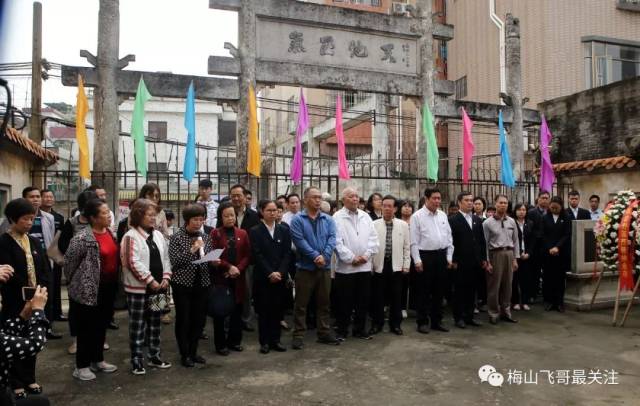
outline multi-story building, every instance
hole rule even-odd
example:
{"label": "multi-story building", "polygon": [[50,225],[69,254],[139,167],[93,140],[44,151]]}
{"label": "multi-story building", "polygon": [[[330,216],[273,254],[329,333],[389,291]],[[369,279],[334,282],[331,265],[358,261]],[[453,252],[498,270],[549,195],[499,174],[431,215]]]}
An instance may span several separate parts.
{"label": "multi-story building", "polygon": [[[519,18],[521,37],[522,94],[528,101],[524,107],[535,108],[541,102],[640,75],[640,3],[636,0],[542,0],[534,1],[512,0],[446,0],[447,22],[455,26],[455,36],[449,43],[447,71],[450,80],[456,81],[457,99],[500,104],[499,92],[506,92],[506,71],[504,55],[505,21],[507,12]],[[475,154],[489,156],[499,153],[495,124],[479,124],[474,128]],[[449,156],[455,161],[461,154],[461,131],[458,123],[450,123]],[[525,134],[525,148],[535,147],[537,141],[537,130],[529,129]]]}

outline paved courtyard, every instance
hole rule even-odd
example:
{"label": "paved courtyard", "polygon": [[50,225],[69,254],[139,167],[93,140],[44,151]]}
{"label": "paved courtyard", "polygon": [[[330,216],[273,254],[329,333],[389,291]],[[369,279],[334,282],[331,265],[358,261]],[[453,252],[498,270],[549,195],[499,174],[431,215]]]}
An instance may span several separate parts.
{"label": "paved courtyard", "polygon": [[[515,312],[520,321],[517,325],[502,324],[464,330],[454,329],[449,333],[433,332],[425,336],[415,332],[413,318],[404,322],[405,337],[398,337],[386,332],[369,341],[351,339],[337,347],[316,344],[312,332],[308,334],[305,350],[259,355],[256,333],[245,334],[245,352],[223,357],[211,354],[208,341],[201,341],[202,353],[208,360],[206,366],[186,370],[179,365],[172,325],[165,326],[162,334],[164,357],[175,364],[166,371],[148,370],[147,376],[134,376],[129,372],[126,312],[119,312],[117,318],[121,326],[119,331],[109,331],[108,340],[112,349],[106,352],[106,360],[117,364],[120,370],[112,375],[99,375],[95,382],[78,382],[71,377],[75,358],[67,354],[68,338],[50,342],[39,358],[38,377],[54,405],[365,405],[612,405],[637,405],[640,398],[640,309],[636,308],[625,328],[610,327],[611,310],[588,313],[545,313],[537,305],[531,313]],[[593,383],[586,385],[549,383],[546,370],[567,370],[573,375],[575,370],[595,371],[615,370],[614,381],[618,385]],[[478,369],[485,364],[493,365],[506,379],[501,387],[493,387],[479,380]],[[537,373],[538,384],[508,384],[509,369]],[[285,334],[282,341],[290,344],[290,334]],[[58,322],[57,330],[62,331],[67,327]]]}

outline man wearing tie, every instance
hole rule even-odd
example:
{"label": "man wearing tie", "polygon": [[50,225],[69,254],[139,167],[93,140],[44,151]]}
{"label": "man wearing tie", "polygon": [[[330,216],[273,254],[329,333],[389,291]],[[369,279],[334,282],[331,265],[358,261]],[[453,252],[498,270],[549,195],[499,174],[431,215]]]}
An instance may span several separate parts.
{"label": "man wearing tie", "polygon": [[467,325],[480,326],[481,324],[473,319],[475,305],[477,273],[483,272],[486,265],[486,254],[485,241],[482,224],[482,220],[473,214],[473,194],[463,191],[458,195],[457,202],[459,209],[458,213],[450,217],[449,220],[454,248],[452,265],[454,287],[453,302],[453,313],[455,324],[458,328],[466,328]]}
{"label": "man wearing tie", "polygon": [[427,188],[424,194],[426,204],[412,216],[410,229],[411,241],[411,255],[414,260],[417,273],[416,284],[418,292],[417,318],[418,332],[425,334],[429,333],[429,321],[432,330],[444,332],[449,332],[442,324],[442,302],[446,280],[446,271],[452,267],[453,244],[450,226],[446,214],[439,209],[441,201],[441,194],[439,190],[434,188]]}
{"label": "man wearing tie", "polygon": [[580,195],[578,191],[574,190],[569,192],[569,208],[566,209],[566,213],[569,220],[591,220],[591,213],[587,210],[579,207],[580,199]]}

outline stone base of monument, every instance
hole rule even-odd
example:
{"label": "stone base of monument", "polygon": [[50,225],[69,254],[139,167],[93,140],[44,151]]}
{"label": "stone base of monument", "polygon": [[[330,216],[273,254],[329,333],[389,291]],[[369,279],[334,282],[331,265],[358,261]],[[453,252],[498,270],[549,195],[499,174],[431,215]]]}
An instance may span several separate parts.
{"label": "stone base of monument", "polygon": [[[571,272],[567,274],[567,282],[564,301],[567,309],[582,311],[587,311],[591,309],[590,305],[597,282],[597,278],[594,278],[592,273],[575,274]],[[606,272],[603,276],[592,309],[614,308],[618,282],[618,273],[614,274],[610,272]],[[631,291],[620,293],[620,301],[622,313],[631,296]],[[640,303],[640,299],[636,297],[636,303]]]}
{"label": "stone base of monument", "polygon": [[[572,221],[572,255],[571,272],[567,272],[567,282],[565,294],[565,308],[582,311],[589,310],[594,291],[597,284],[597,276],[602,270],[602,262],[597,261],[595,236],[592,230],[597,222],[590,220]],[[604,272],[592,309],[614,308],[619,277],[618,273]],[[620,293],[621,313],[631,297],[631,291]],[[636,297],[636,302],[640,303],[640,299]]]}

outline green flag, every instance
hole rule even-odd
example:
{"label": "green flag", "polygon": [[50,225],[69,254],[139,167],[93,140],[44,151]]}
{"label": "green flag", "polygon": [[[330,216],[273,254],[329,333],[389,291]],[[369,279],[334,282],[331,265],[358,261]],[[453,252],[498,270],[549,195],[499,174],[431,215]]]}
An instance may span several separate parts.
{"label": "green flag", "polygon": [[427,102],[424,103],[422,114],[422,126],[423,134],[426,139],[427,149],[427,178],[437,182],[438,178],[439,159],[439,155],[435,132],[433,117]]}
{"label": "green flag", "polygon": [[140,78],[135,100],[131,126],[131,136],[134,142],[135,151],[136,167],[139,174],[146,177],[147,171],[147,163],[146,146],[144,130],[144,107],[146,102],[152,97],[147,88],[142,77]]}

